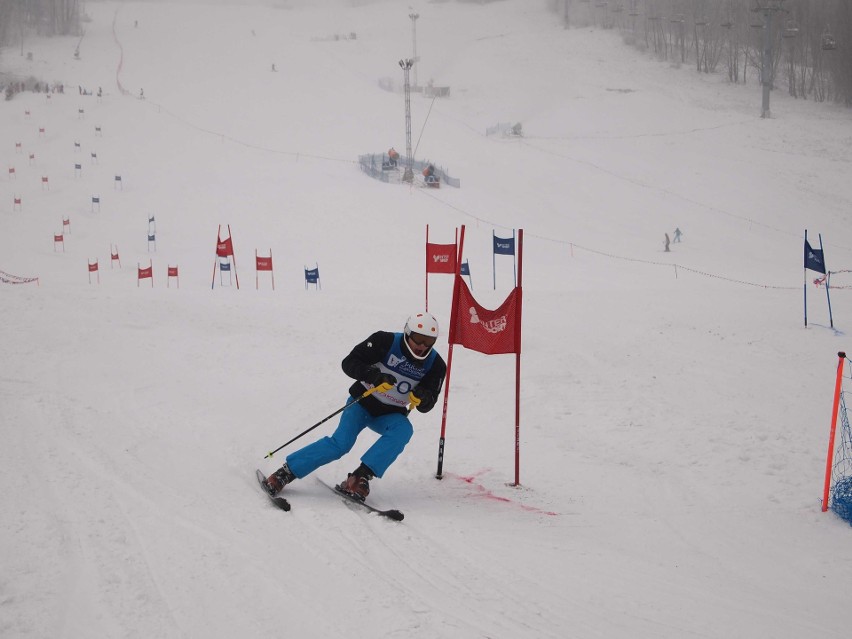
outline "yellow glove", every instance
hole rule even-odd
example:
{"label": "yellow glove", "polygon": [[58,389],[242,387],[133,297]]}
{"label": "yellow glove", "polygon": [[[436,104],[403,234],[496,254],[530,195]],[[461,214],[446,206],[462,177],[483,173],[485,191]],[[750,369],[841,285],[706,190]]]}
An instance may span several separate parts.
{"label": "yellow glove", "polygon": [[422,400],[414,394],[413,390],[408,396],[408,399],[410,403],[410,411],[418,407]]}
{"label": "yellow glove", "polygon": [[382,373],[377,367],[373,367],[370,372],[372,374],[368,376],[366,381],[373,384],[375,392],[384,393],[393,389],[397,382],[397,380],[393,375],[386,373]]}

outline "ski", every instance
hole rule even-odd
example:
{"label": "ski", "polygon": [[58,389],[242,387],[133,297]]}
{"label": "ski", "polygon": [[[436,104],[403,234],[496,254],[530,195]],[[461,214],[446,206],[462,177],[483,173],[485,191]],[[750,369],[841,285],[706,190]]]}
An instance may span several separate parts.
{"label": "ski", "polygon": [[271,496],[266,490],[263,485],[267,477],[258,469],[256,469],[256,475],[262,491],[271,501],[276,507],[284,511],[290,511],[291,507],[289,502],[284,498],[276,496]]}
{"label": "ski", "polygon": [[394,509],[383,510],[375,507],[341,490],[338,485],[332,486],[319,479],[318,480],[320,483],[337,494],[347,502],[358,506],[369,512],[374,513],[380,516],[396,521],[403,521],[404,515],[401,511]]}

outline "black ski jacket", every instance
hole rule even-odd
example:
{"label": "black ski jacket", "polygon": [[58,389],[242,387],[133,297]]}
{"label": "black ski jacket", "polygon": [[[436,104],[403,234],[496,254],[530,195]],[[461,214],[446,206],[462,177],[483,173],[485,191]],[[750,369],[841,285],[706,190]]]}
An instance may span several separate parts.
{"label": "black ski jacket", "polygon": [[[365,340],[355,346],[351,352],[342,360],[342,368],[345,374],[357,381],[349,389],[350,395],[358,399],[370,385],[365,381],[365,377],[370,377],[373,366],[384,360],[393,345],[395,333],[378,330]],[[446,364],[437,351],[431,367],[415,388],[426,392],[417,408],[419,412],[426,413],[434,407],[440,394],[446,373]],[[361,400],[360,404],[372,415],[377,416],[394,412],[407,413],[406,409],[384,404],[371,395]],[[409,358],[410,363],[414,365],[421,364],[415,358]]]}

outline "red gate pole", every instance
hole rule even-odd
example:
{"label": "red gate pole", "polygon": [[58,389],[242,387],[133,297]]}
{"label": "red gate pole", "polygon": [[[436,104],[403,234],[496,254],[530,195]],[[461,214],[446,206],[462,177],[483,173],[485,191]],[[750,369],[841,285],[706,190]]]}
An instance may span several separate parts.
{"label": "red gate pole", "polygon": [[822,505],[822,511],[826,512],[828,508],[829,495],[834,446],[836,427],[842,383],[842,374],[844,362],[846,356],[845,352],[838,352],[838,360],[836,382],[832,413],[829,442],[828,448]]}
{"label": "red gate pole", "polygon": [[211,285],[211,290],[215,289],[215,280],[216,270],[219,262],[218,255],[218,246],[220,241],[221,225],[220,223],[217,230],[216,251],[216,256],[214,259],[214,264]]}
{"label": "red gate pole", "polygon": [[[232,257],[234,268],[234,273],[236,281],[237,288],[239,291],[239,281],[235,257],[235,252],[233,249],[233,241],[231,245],[232,249]],[[228,226],[229,238],[232,239],[231,229],[229,223]]]}
{"label": "red gate pole", "polygon": [[520,485],[519,475],[520,463],[520,379],[521,357],[522,313],[522,289],[523,229],[519,229],[518,233],[517,258],[517,277],[518,299],[517,320],[515,340],[516,366],[516,385],[515,392],[516,396],[515,411],[515,487]]}
{"label": "red gate pole", "polygon": [[[438,460],[436,474],[436,479],[442,479],[446,426],[448,407],[448,397],[450,389],[450,379],[452,364],[453,348],[455,340],[455,333],[456,317],[458,313],[459,281],[461,277],[457,271],[454,275],[453,297],[451,306],[450,323],[448,334],[448,351],[447,370],[445,378],[441,429],[439,443]],[[466,226],[462,225],[460,239],[457,245],[457,255],[456,264],[460,263],[462,258],[465,230]]]}
{"label": "red gate pole", "polygon": [[425,251],[426,255],[425,270],[425,308],[424,310],[428,312],[428,289],[429,257],[429,226],[427,223],[426,228],[426,242]]}

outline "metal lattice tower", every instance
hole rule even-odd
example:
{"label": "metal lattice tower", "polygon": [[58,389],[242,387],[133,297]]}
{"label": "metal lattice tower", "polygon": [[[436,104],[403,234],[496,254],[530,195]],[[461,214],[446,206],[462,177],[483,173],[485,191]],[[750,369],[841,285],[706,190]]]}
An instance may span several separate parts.
{"label": "metal lattice tower", "polygon": [[410,89],[409,74],[414,62],[410,59],[404,59],[399,61],[399,66],[403,69],[404,75],[405,116],[406,132],[406,166],[402,180],[408,182],[413,182],[411,128],[410,95]]}
{"label": "metal lattice tower", "polygon": [[413,63],[413,84],[415,88],[415,92],[419,90],[418,77],[418,67],[419,59],[417,55],[416,34],[416,22],[420,15],[415,12],[408,15],[412,22],[412,31],[413,53],[412,61]]}

